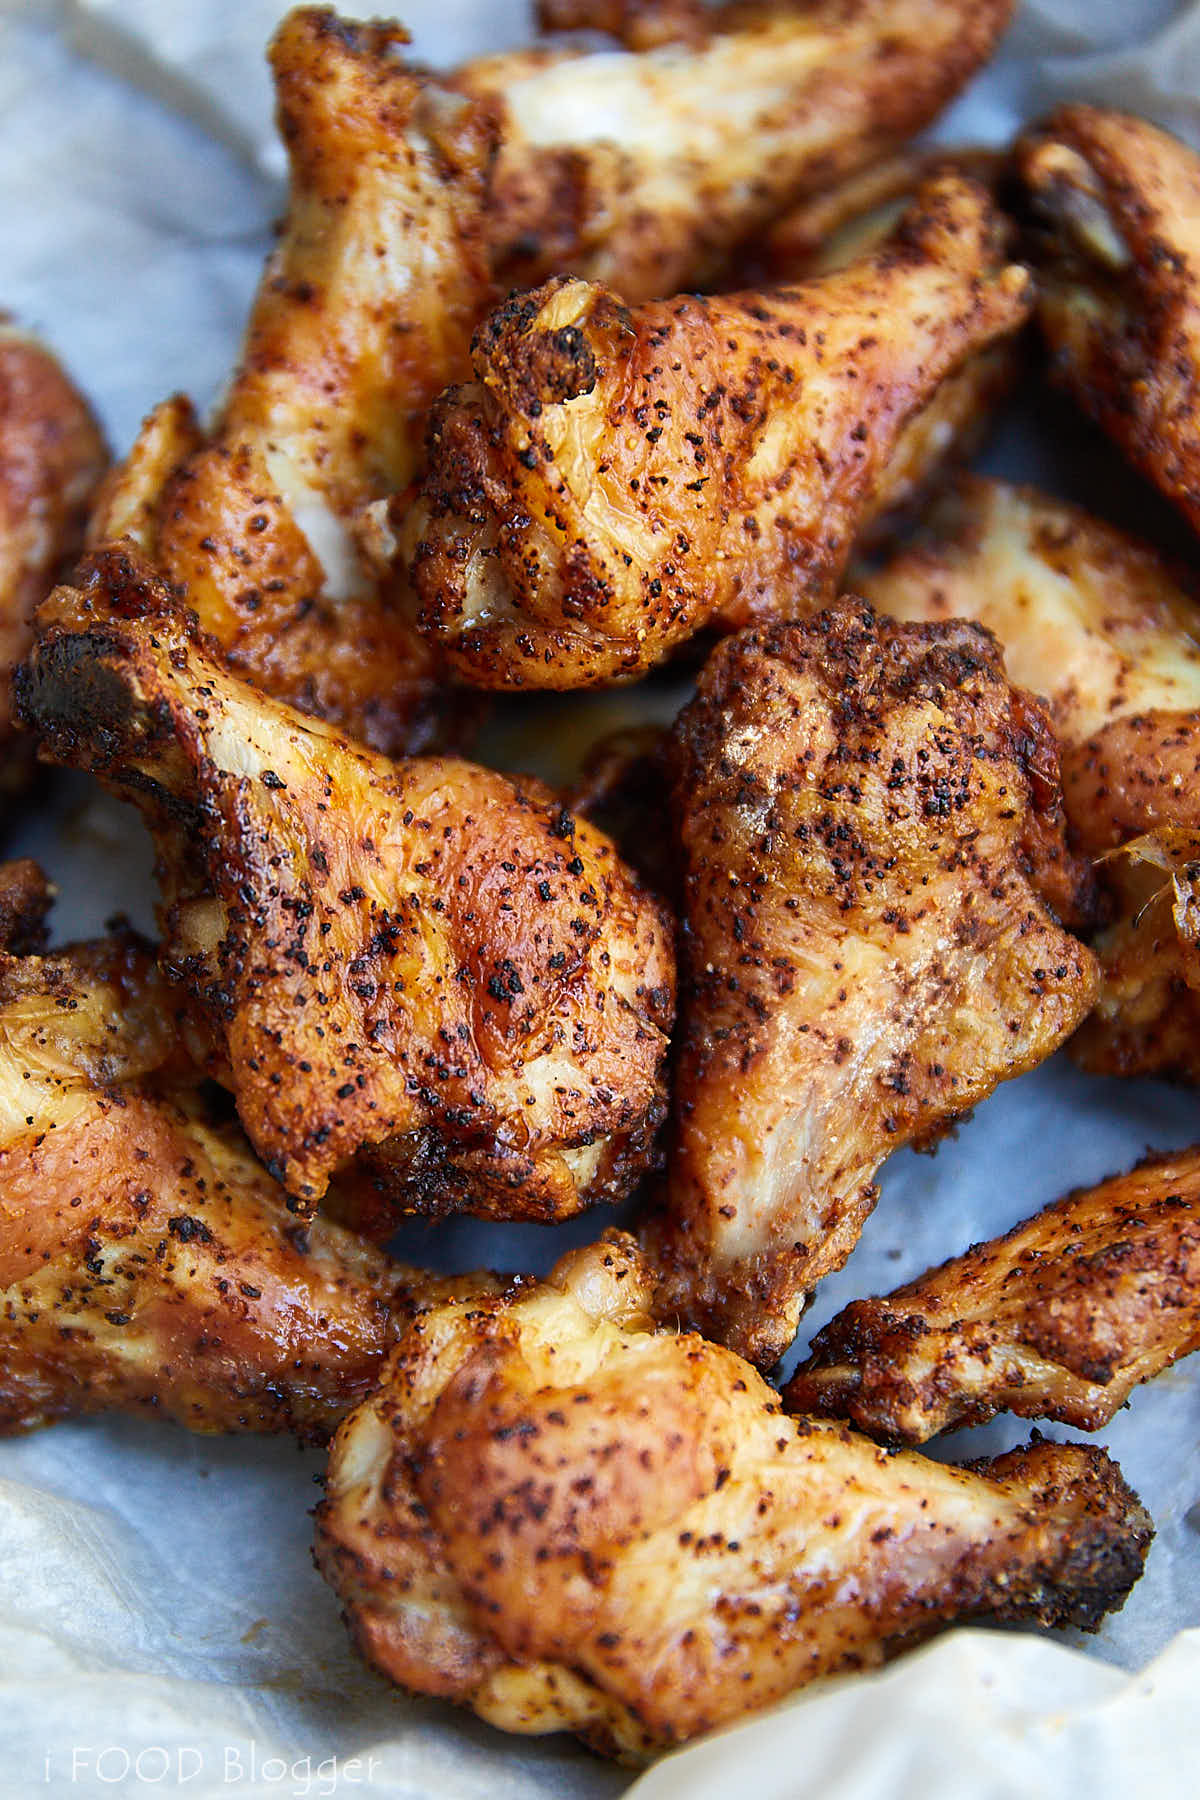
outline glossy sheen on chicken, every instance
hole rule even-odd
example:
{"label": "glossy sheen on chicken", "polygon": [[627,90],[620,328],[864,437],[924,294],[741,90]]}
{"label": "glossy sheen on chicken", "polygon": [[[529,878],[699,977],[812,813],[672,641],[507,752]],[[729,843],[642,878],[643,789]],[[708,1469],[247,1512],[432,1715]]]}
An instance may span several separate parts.
{"label": "glossy sheen on chicken", "polygon": [[1089,1011],[1098,985],[1094,960],[1046,908],[1072,903],[1079,869],[1065,854],[1054,742],[1037,702],[1005,681],[998,645],[971,624],[918,628],[879,621],[861,601],[845,600],[806,624],[740,633],[717,648],[676,728],[674,802],[686,873],[674,1127],[665,1212],[647,1225],[647,1241],[662,1269],[661,1317],[680,1317],[766,1367],[791,1343],[808,1289],[847,1258],[878,1195],[873,1179],[884,1158],[905,1143],[928,1144],[997,1085],[1046,1059]]}
{"label": "glossy sheen on chicken", "polygon": [[1182,511],[1194,529],[1200,530],[1200,158],[1194,150],[1140,118],[1087,106],[1063,106],[1019,144],[1016,155],[1034,223],[1028,241],[1039,268],[1039,320],[1058,379],[1133,461]]}
{"label": "glossy sheen on chicken", "polygon": [[0,1432],[18,1431],[71,1415],[108,1410],[147,1412],[204,1431],[291,1431],[304,1438],[325,1438],[345,1411],[366,1393],[416,1299],[455,1291],[396,1264],[324,1218],[299,1225],[237,1126],[213,1114],[178,1034],[175,998],[157,975],[146,945],[122,935],[43,956],[13,954],[16,923],[44,909],[47,892],[28,865],[0,865],[0,922],[13,934],[0,951]]}
{"label": "glossy sheen on chicken", "polygon": [[84,399],[46,348],[16,328],[0,312],[0,809],[27,778],[32,758],[14,736],[9,691],[11,672],[30,643],[32,613],[80,542],[87,505],[107,459],[102,434]]}
{"label": "glossy sheen on chicken", "polygon": [[458,72],[455,85],[497,107],[502,127],[497,161],[490,177],[489,235],[501,284],[526,287],[565,271],[609,285],[630,303],[661,297],[711,282],[732,249],[790,203],[873,161],[926,125],[986,59],[1012,13],[1011,0],[826,0],[709,7],[654,0],[552,0],[540,8],[545,23],[555,27],[591,26],[623,36],[633,54],[607,48],[594,53],[541,48],[481,59]]}
{"label": "glossy sheen on chicken", "polygon": [[609,839],[573,817],[549,792],[450,757],[387,762],[233,679],[185,628],[162,585],[116,554],[85,565],[82,589],[60,589],[43,610],[41,639],[19,683],[24,716],[54,759],[92,769],[143,805],[159,840],[167,896],[164,955],[192,992],[251,1142],[307,1214],[340,1164],[370,1149],[383,1185],[403,1209],[557,1219],[598,1198],[622,1198],[651,1161],[665,1108],[664,1060],[674,1007],[673,928],[664,908],[623,868]]}
{"label": "glossy sheen on chicken", "polygon": [[616,1236],[563,1259],[548,1281],[421,1312],[388,1364],[377,1392],[346,1420],[335,1439],[317,1527],[317,1563],[340,1596],[355,1640],[369,1662],[407,1687],[466,1703],[490,1723],[518,1733],[573,1729],[599,1749],[635,1760],[759,1708],[828,1673],[878,1663],[890,1649],[972,1613],[1093,1626],[1138,1576],[1150,1534],[1149,1520],[1106,1456],[1081,1446],[1043,1443],[966,1471],[907,1454],[888,1456],[846,1427],[784,1417],[777,1394],[740,1358],[697,1337],[650,1329],[651,1274],[628,1241]]}
{"label": "glossy sheen on chicken", "polygon": [[428,405],[444,386],[467,372],[469,336],[493,293],[480,233],[484,175],[494,136],[483,111],[404,63],[396,53],[406,34],[395,24],[355,24],[315,8],[290,13],[271,46],[280,124],[292,167],[288,213],[254,301],[240,364],[210,430],[201,430],[188,403],[176,396],[151,413],[130,456],[113,477],[90,528],[93,545],[130,536],[194,610],[236,670],[271,693],[389,753],[420,750],[453,728],[458,702],[444,688],[430,647],[415,634],[399,606],[399,578],[372,556],[371,506],[410,484],[418,465]]}
{"label": "glossy sheen on chicken", "polygon": [[885,1441],[920,1444],[942,1430],[983,1423],[1001,1409],[1094,1431],[1108,1423],[1136,1386],[1200,1347],[1200,1151],[1147,1161],[1129,1174],[1072,1193],[999,1238],[979,1245],[883,1298],[853,1302],[813,1339],[812,1352],[784,1393],[789,1409],[847,1419]]}
{"label": "glossy sheen on chicken", "polygon": [[930,182],[885,247],[853,267],[793,288],[713,297],[687,296],[630,310],[608,289],[565,278],[506,303],[480,328],[472,348],[476,382],[443,395],[431,418],[428,472],[403,534],[420,603],[419,621],[463,678],[480,686],[568,688],[636,679],[711,621],[727,630],[755,620],[803,613],[831,598],[861,516],[906,422],[965,358],[1018,327],[1028,311],[1027,274],[1004,260],[999,221],[984,189],[956,177]]}

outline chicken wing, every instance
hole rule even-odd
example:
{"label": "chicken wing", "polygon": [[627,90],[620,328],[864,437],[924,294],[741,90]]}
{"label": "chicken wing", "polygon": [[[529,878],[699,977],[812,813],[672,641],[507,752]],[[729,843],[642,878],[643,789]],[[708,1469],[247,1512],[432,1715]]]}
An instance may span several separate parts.
{"label": "chicken wing", "polygon": [[[1200,647],[1194,578],[1168,567],[1152,550],[1073,507],[1031,490],[972,478],[961,482],[931,513],[925,534],[880,571],[855,570],[855,583],[882,611],[912,622],[965,617],[983,624],[1003,642],[1009,677],[1045,697],[1060,747],[1065,810],[1077,843],[1099,863],[1114,918],[1095,943],[1105,975],[1096,1013],[1077,1041],[1076,1050],[1091,1067],[1135,1073],[1172,1072],[1200,1076],[1200,1060],[1192,1049],[1200,1008],[1194,989],[1200,972],[1172,917],[1170,876],[1162,873],[1173,834],[1183,834],[1176,860],[1187,862],[1187,839],[1200,828],[1196,775],[1200,762]],[[1107,853],[1153,836],[1150,856]]]}
{"label": "chicken wing", "polygon": [[1109,1422],[1134,1387],[1200,1347],[1200,1150],[1145,1162],[1129,1174],[1072,1193],[998,1239],[977,1246],[886,1296],[851,1304],[814,1337],[810,1354],[785,1391],[785,1404],[796,1412],[845,1418],[882,1440],[920,1445],[942,1430],[983,1423],[1001,1409],[1094,1431]]}
{"label": "chicken wing", "polygon": [[1180,508],[1194,529],[1200,530],[1200,155],[1178,140],[1139,118],[1082,105],[1062,107],[1017,146],[1017,163],[1033,216],[1029,247],[1040,268],[1038,314],[1057,377],[1139,468]]}
{"label": "chicken wing", "polygon": [[422,749],[451,729],[462,703],[444,689],[431,647],[415,634],[399,601],[399,578],[371,556],[370,506],[410,484],[418,464],[428,406],[442,387],[468,370],[468,338],[493,293],[481,232],[485,171],[495,137],[484,108],[442,87],[394,55],[406,34],[395,24],[355,24],[322,9],[299,9],[284,19],[271,48],[281,128],[291,161],[291,194],[279,244],[268,261],[249,321],[242,360],[210,430],[201,431],[189,404],[177,396],[151,413],[128,460],[115,472],[90,527],[93,546],[130,537],[186,599],[236,670],[271,693],[389,753]]}
{"label": "chicken wing", "polygon": [[665,909],[623,868],[609,839],[574,817],[547,791],[450,757],[388,763],[232,678],[186,628],[162,583],[115,552],[84,564],[81,589],[59,589],[42,610],[40,642],[17,680],[22,715],[53,759],[92,769],[143,806],[157,836],[167,889],[164,959],[190,989],[255,1150],[308,1214],[339,1164],[368,1149],[380,1181],[407,1210],[461,1208],[506,1217],[559,1218],[598,1198],[622,1198],[651,1161],[665,1108],[664,1060],[674,1006],[673,928]]}
{"label": "chicken wing", "polygon": [[711,620],[729,630],[753,620],[803,613],[831,598],[860,518],[906,421],[965,358],[1021,324],[1029,305],[1026,273],[1003,260],[997,216],[982,188],[952,176],[929,184],[886,246],[854,267],[794,288],[709,298],[686,296],[630,311],[607,289],[565,278],[507,302],[481,327],[473,346],[476,383],[444,394],[431,418],[429,470],[403,532],[422,624],[462,677],[481,686],[567,688],[636,679]]}
{"label": "chicken wing", "polygon": [[878,1195],[873,1176],[887,1155],[910,1141],[927,1146],[998,1084],[1046,1059],[1089,1011],[1098,985],[1094,959],[1046,910],[1046,894],[1066,911],[1080,873],[1065,851],[1054,742],[1037,702],[1005,682],[998,645],[970,624],[917,628],[879,621],[862,602],[845,600],[808,623],[737,634],[717,648],[676,728],[674,802],[686,866],[681,1025],[675,1056],[674,1127],[665,1213],[646,1224],[646,1240],[663,1273],[661,1317],[679,1316],[767,1368],[793,1339],[808,1289],[847,1258]]}
{"label": "chicken wing", "polygon": [[215,1113],[179,1038],[174,1001],[141,941],[122,935],[44,956],[14,954],[15,922],[45,908],[47,892],[28,865],[0,868],[0,1033],[0,1433],[21,1430],[71,1415],[112,1409],[152,1413],[203,1431],[291,1431],[306,1439],[324,1439],[345,1411],[365,1395],[416,1301],[457,1292],[456,1287],[404,1268],[322,1217],[300,1226],[237,1127]]}
{"label": "chicken wing", "polygon": [[29,647],[32,613],[77,547],[81,537],[87,505],[107,459],[104,441],[90,409],[49,351],[0,315],[0,808],[27,780],[33,758],[14,734],[9,691],[11,671]]}
{"label": "chicken wing", "polygon": [[599,1749],[635,1760],[768,1704],[813,1679],[870,1664],[952,1619],[980,1613],[1093,1627],[1139,1575],[1152,1527],[1114,1465],[1097,1449],[1043,1442],[970,1469],[951,1469],[911,1453],[889,1456],[845,1427],[782,1416],[777,1394],[740,1358],[697,1337],[650,1329],[651,1275],[629,1240],[615,1235],[563,1259],[546,1282],[423,1311],[388,1363],[378,1390],[345,1421],[335,1438],[317,1526],[317,1564],[338,1593],[363,1656],[403,1686],[463,1702],[495,1726],[526,1734],[572,1728]]}
{"label": "chicken wing", "polygon": [[480,60],[459,72],[456,85],[498,107],[501,143],[490,183],[489,233],[501,285],[527,287],[563,271],[607,284],[631,304],[710,284],[735,246],[790,203],[877,159],[927,124],[987,58],[1013,12],[1011,0],[789,0],[781,4],[697,6],[675,0],[550,0],[539,9],[549,27],[588,25],[622,36],[634,52],[539,49]]}

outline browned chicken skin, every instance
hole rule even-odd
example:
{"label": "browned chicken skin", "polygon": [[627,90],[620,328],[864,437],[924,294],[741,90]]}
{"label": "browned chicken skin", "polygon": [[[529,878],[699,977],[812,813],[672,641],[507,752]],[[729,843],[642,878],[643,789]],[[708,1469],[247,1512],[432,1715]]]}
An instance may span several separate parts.
{"label": "browned chicken skin", "polygon": [[998,1239],[978,1245],[883,1298],[853,1302],[814,1338],[810,1355],[784,1393],[788,1409],[846,1419],[885,1441],[919,1445],[941,1431],[985,1422],[1001,1409],[1094,1431],[1108,1423],[1136,1386],[1200,1347],[1200,1150],[1147,1161],[1129,1174],[1072,1193]]}
{"label": "browned chicken skin", "polygon": [[166,893],[164,958],[190,989],[252,1144],[307,1214],[340,1164],[369,1150],[380,1181],[403,1210],[466,1209],[503,1217],[560,1218],[599,1198],[622,1198],[652,1160],[665,1106],[664,1056],[674,1008],[673,929],[664,908],[623,868],[609,839],[574,817],[548,792],[451,757],[386,762],[235,680],[186,629],[163,586],[122,555],[106,554],[83,566],[81,589],[59,589],[40,614],[41,638],[18,681],[23,715],[54,759],[92,769],[143,806],[159,843]]}
{"label": "browned chicken skin", "polygon": [[1194,529],[1200,530],[1200,155],[1177,139],[1139,118],[1084,105],[1063,106],[1019,143],[1016,155],[1033,219],[1029,248],[1039,264],[1039,318],[1058,378],[1146,476],[1180,507]]}
{"label": "browned chicken skin", "polygon": [[403,531],[424,630],[440,644],[459,676],[482,686],[567,688],[636,679],[712,620],[728,630],[754,620],[803,613],[831,598],[860,517],[906,422],[962,360],[1020,325],[1028,309],[1027,275],[1004,260],[997,217],[983,189],[951,176],[928,184],[887,245],[854,267],[793,288],[713,297],[687,296],[630,310],[609,290],[565,279],[509,301],[481,327],[472,346],[476,383],[443,395],[431,418],[428,474]]}
{"label": "browned chicken skin", "polygon": [[416,635],[399,605],[400,577],[377,566],[368,509],[409,484],[417,470],[428,406],[445,384],[466,372],[468,338],[493,293],[481,229],[485,172],[495,136],[484,109],[443,88],[394,54],[406,35],[396,24],[358,24],[312,7],[288,15],[270,50],[291,172],[289,209],[251,312],[240,365],[211,428],[202,432],[187,402],[175,397],[151,413],[129,458],[114,474],[90,527],[93,545],[130,536],[182,593],[236,670],[265,690],[389,753],[421,750],[450,729],[461,702],[445,692],[431,647]]}
{"label": "browned chicken skin", "polygon": [[[399,1266],[326,1218],[299,1225],[237,1126],[214,1115],[180,1040],[173,997],[141,942],[126,934],[44,955],[15,955],[11,939],[0,944],[0,1433],[25,1429],[62,1417],[105,1410],[146,1411],[204,1431],[289,1431],[323,1440],[346,1410],[364,1396],[417,1299],[454,1294],[456,1287]],[[29,865],[0,865],[0,930],[45,908]]]}
{"label": "browned chicken skin", "polygon": [[928,123],[985,60],[1012,14],[1011,0],[811,0],[709,7],[675,0],[553,0],[539,9],[550,28],[590,26],[621,36],[634,54],[541,48],[481,59],[459,72],[456,85],[499,109],[500,149],[490,180],[488,232],[501,285],[527,287],[553,274],[569,273],[613,287],[627,302],[641,302],[711,283],[734,248],[787,206],[879,158]]}
{"label": "browned chicken skin", "polygon": [[1006,683],[996,642],[970,624],[917,628],[879,621],[862,602],[845,600],[808,623],[737,634],[717,648],[676,728],[674,802],[686,869],[680,1032],[675,1054],[674,1129],[665,1215],[647,1224],[647,1241],[662,1268],[661,1317],[679,1316],[766,1367],[791,1343],[809,1288],[847,1258],[878,1195],[873,1176],[887,1155],[905,1143],[929,1144],[998,1084],[1046,1059],[1088,1012],[1098,985],[1093,957],[1047,911],[1044,894],[1065,911],[1080,871],[1065,854],[1054,742],[1038,703]]}
{"label": "browned chicken skin", "polygon": [[14,736],[9,691],[11,671],[29,646],[33,611],[80,542],[88,502],[107,460],[102,434],[85,401],[47,349],[20,331],[0,312],[0,810],[28,776],[32,757]]}
{"label": "browned chicken skin", "polygon": [[951,1469],[913,1454],[887,1455],[846,1427],[784,1417],[777,1394],[739,1357],[700,1338],[650,1328],[651,1274],[628,1239],[615,1235],[561,1260],[549,1280],[422,1311],[387,1365],[380,1387],[338,1430],[317,1521],[317,1562],[342,1599],[358,1647],[371,1663],[407,1687],[466,1703],[490,1723],[519,1733],[573,1729],[598,1748],[633,1761],[750,1712],[825,1674],[871,1664],[949,1620],[979,1613],[1093,1627],[1138,1576],[1152,1528],[1112,1462],[1092,1448],[1042,1443],[970,1469]]}

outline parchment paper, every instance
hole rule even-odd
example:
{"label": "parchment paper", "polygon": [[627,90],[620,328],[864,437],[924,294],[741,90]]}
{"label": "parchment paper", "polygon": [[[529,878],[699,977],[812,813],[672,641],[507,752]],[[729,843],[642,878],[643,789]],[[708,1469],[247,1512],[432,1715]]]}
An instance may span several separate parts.
{"label": "parchment paper", "polygon": [[[274,1441],[199,1438],[143,1422],[96,1419],[0,1445],[0,1795],[403,1796],[405,1800],[590,1800],[625,1792],[632,1780],[563,1741],[505,1739],[465,1716],[400,1696],[358,1664],[308,1553],[320,1457]],[[207,404],[229,367],[281,193],[260,49],[283,8],[269,0],[0,1],[0,301],[50,338],[94,398],[119,450],[152,403],[179,386]],[[658,1764],[633,1790],[643,1800],[717,1800],[746,1787],[759,1800],[996,1800],[1058,1795],[1192,1797],[1200,1790],[1194,1698],[1200,1679],[1200,1602],[1200,1357],[1142,1390],[1102,1437],[1150,1508],[1159,1530],[1146,1573],[1121,1615],[1078,1645],[1015,1632],[957,1631],[875,1676],[822,1685],[775,1712]],[[1200,1137],[1196,1096],[1162,1086],[1089,1080],[1061,1060],[999,1091],[934,1159],[902,1153],[886,1169],[883,1198],[847,1268],[823,1284],[802,1339],[855,1295],[884,1290],[1079,1184]],[[942,123],[942,138],[1000,141],[1060,95],[1092,97],[1145,112],[1200,143],[1200,8],[1155,0],[1040,0],[1024,8],[1002,56]],[[148,848],[131,814],[72,778],[51,785],[8,846],[41,857],[60,886],[59,937],[97,930],[117,906],[151,924]],[[1034,438],[1027,419],[1003,432],[991,465],[1042,480],[1156,531],[1163,517],[1116,465],[1083,453],[1091,441],[1065,408],[1043,401]],[[553,1232],[462,1222],[405,1234],[403,1253],[445,1268],[488,1263],[537,1269],[600,1226],[596,1217]],[[529,25],[523,0],[413,0],[406,10],[419,53],[437,61],[525,39]],[[528,764],[540,733],[563,730],[565,742],[539,760],[554,775],[605,717],[636,717],[646,698],[544,706],[535,725],[493,732],[492,755]],[[1028,1432],[1004,1420],[946,1443],[953,1460],[1019,1442]],[[651,704],[666,717],[679,697],[657,690]]]}

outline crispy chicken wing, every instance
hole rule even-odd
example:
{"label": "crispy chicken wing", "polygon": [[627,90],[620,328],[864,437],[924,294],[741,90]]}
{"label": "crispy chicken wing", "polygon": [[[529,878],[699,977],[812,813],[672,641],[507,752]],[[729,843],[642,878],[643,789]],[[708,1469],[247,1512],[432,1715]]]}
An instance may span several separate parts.
{"label": "crispy chicken wing", "polygon": [[186,598],[236,669],[274,695],[390,753],[423,749],[451,726],[460,703],[441,684],[432,648],[415,634],[399,602],[399,578],[372,557],[369,507],[410,484],[418,465],[427,407],[445,384],[467,372],[469,336],[493,293],[481,233],[485,172],[494,136],[484,109],[449,91],[395,56],[406,34],[395,24],[355,24],[322,9],[299,9],[284,19],[271,48],[282,131],[291,160],[291,194],[280,240],[266,267],[250,319],[240,365],[210,430],[201,431],[186,400],[170,399],[150,415],[129,458],[114,474],[90,527],[93,545],[130,536]]}
{"label": "crispy chicken wing", "polygon": [[873,1176],[887,1155],[905,1143],[929,1144],[998,1084],[1047,1058],[1091,1008],[1098,982],[1093,958],[1046,910],[1046,894],[1063,910],[1074,899],[1078,868],[1065,854],[1054,742],[1037,702],[1006,683],[996,643],[970,624],[917,628],[879,621],[861,601],[845,600],[808,623],[741,633],[717,648],[676,728],[674,799],[686,867],[681,1026],[674,1071],[675,1118],[665,1214],[647,1224],[647,1241],[663,1271],[662,1316],[680,1316],[766,1368],[788,1347],[812,1284],[846,1260],[878,1195]]}
{"label": "crispy chicken wing", "polygon": [[300,1226],[237,1127],[213,1112],[179,1037],[173,997],[156,973],[148,948],[128,934],[45,955],[16,955],[17,922],[45,909],[46,889],[29,865],[0,865],[0,1119],[0,1433],[24,1429],[66,1416],[111,1409],[151,1412],[202,1431],[292,1431],[305,1438],[325,1438],[343,1413],[367,1392],[414,1302],[457,1290],[396,1264],[322,1217]]}
{"label": "crispy chicken wing", "polygon": [[753,620],[804,613],[832,596],[860,516],[907,420],[963,359],[1020,324],[1027,310],[1027,275],[1003,260],[995,211],[983,189],[952,177],[930,183],[884,248],[851,268],[794,288],[647,304],[631,312],[608,289],[566,278],[509,301],[482,326],[473,345],[476,383],[444,394],[432,413],[428,473],[404,531],[423,629],[441,644],[458,673],[484,687],[570,687],[636,679],[711,620],[729,630]]}
{"label": "crispy chicken wing", "polygon": [[1017,163],[1034,217],[1029,246],[1040,268],[1038,315],[1058,378],[1136,464],[1181,509],[1195,530],[1200,530],[1200,156],[1188,146],[1139,118],[1080,104],[1062,107],[1017,146]]}
{"label": "crispy chicken wing", "polygon": [[867,1665],[951,1619],[981,1613],[1090,1627],[1123,1597],[1140,1570],[1152,1528],[1115,1466],[1098,1450],[1043,1442],[972,1469],[951,1469],[911,1453],[889,1456],[845,1427],[784,1417],[776,1393],[739,1357],[698,1337],[650,1329],[651,1274],[628,1239],[616,1235],[563,1259],[546,1282],[429,1309],[418,1315],[373,1394],[338,1430],[318,1519],[317,1562],[342,1599],[356,1643],[369,1661],[406,1687],[467,1703],[488,1722],[519,1733],[574,1729],[598,1748],[634,1760],[759,1708],[823,1674]]}
{"label": "crispy chicken wing", "polygon": [[505,1217],[559,1218],[598,1198],[622,1198],[652,1159],[664,1108],[664,1060],[674,1004],[673,930],[665,909],[623,868],[609,839],[572,816],[549,792],[450,757],[388,763],[232,678],[185,627],[162,583],[114,552],[84,564],[81,589],[59,589],[42,611],[40,642],[18,681],[22,714],[54,759],[92,769],[143,806],[158,837],[167,888],[164,958],[190,988],[252,1144],[307,1214],[340,1164],[369,1149],[380,1180],[407,1210],[462,1208]]}
{"label": "crispy chicken wing", "polygon": [[785,1403],[795,1411],[850,1419],[877,1438],[918,1445],[943,1430],[983,1423],[1001,1409],[1094,1431],[1107,1424],[1138,1384],[1200,1347],[1200,1150],[1145,1162],[1129,1174],[1072,1193],[998,1239],[977,1246],[883,1298],[854,1302],[815,1336],[809,1356],[785,1391]]}
{"label": "crispy chicken wing", "polygon": [[[1172,915],[1170,865],[1189,861],[1189,835],[1200,830],[1200,647],[1194,578],[1170,568],[1152,550],[1073,507],[1031,490],[973,478],[962,482],[932,511],[925,534],[880,571],[855,571],[855,583],[880,609],[910,622],[970,617],[1002,640],[1009,677],[1045,697],[1060,747],[1065,808],[1074,836],[1085,853],[1106,858],[1099,866],[1115,917],[1096,943],[1105,975],[1097,1010],[1075,1046],[1090,1066],[1129,1073],[1171,1072],[1200,1076],[1193,1028],[1200,1019],[1200,970]],[[1136,838],[1148,854],[1107,855]]]}
{"label": "crispy chicken wing", "polygon": [[500,108],[501,132],[488,224],[498,275],[505,286],[528,286],[566,271],[610,286],[633,303],[708,284],[735,246],[787,205],[880,157],[927,124],[989,55],[1012,11],[1011,0],[812,0],[708,7],[670,0],[551,0],[539,10],[549,27],[592,26],[622,36],[633,53],[545,48],[480,60],[458,73],[458,86]]}
{"label": "crispy chicken wing", "polygon": [[89,499],[106,463],[106,452],[101,432],[85,401],[46,348],[21,332],[0,312],[0,807],[26,780],[33,759],[14,735],[9,690],[11,671],[29,646],[33,611],[80,542]]}

